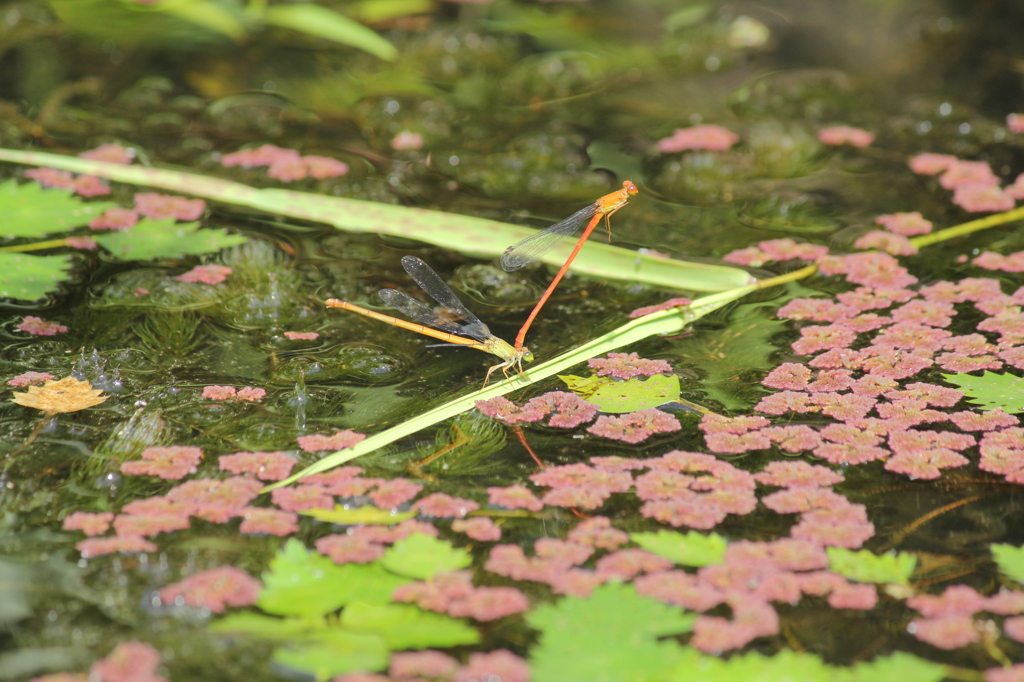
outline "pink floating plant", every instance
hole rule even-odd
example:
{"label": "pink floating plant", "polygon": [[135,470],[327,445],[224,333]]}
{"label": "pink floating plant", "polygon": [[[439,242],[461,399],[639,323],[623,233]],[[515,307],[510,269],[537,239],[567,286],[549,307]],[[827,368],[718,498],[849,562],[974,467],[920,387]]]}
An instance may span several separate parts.
{"label": "pink floating plant", "polygon": [[68,331],[68,327],[54,322],[45,321],[38,317],[34,316],[25,316],[21,322],[15,327],[20,330],[36,336],[50,336]]}
{"label": "pink floating plant", "polygon": [[88,679],[103,682],[169,682],[155,672],[161,662],[161,656],[153,646],[136,640],[119,643],[106,657],[92,663]]}
{"label": "pink floating plant", "polygon": [[608,353],[607,358],[593,358],[588,361],[590,368],[596,371],[596,376],[611,376],[621,379],[628,379],[638,376],[651,376],[656,374],[671,373],[673,368],[666,361],[641,358],[636,352],[626,353],[614,353]]}
{"label": "pink floating plant", "polygon": [[937,618],[925,618],[912,620],[906,629],[916,638],[938,648],[946,650],[954,650],[981,641],[981,630],[969,616],[948,616]]}
{"label": "pink floating plant", "polygon": [[334,505],[333,495],[328,491],[326,487],[318,484],[303,484],[290,487],[277,488],[271,491],[271,497],[274,503],[283,510],[295,512],[311,509],[332,509]]}
{"label": "pink floating plant", "polygon": [[80,153],[79,158],[94,160],[127,165],[132,163],[136,156],[136,151],[131,148],[127,148],[121,145],[113,143],[104,143],[93,149]]}
{"label": "pink floating plant", "polygon": [[93,513],[81,511],[75,511],[64,519],[62,526],[63,530],[80,530],[87,536],[94,536],[103,534],[109,529],[110,524],[114,517],[114,514],[110,512]]}
{"label": "pink floating plant", "polygon": [[1013,208],[1015,204],[1014,198],[996,185],[973,184],[957,187],[954,193],[953,202],[968,212],[996,212],[1007,211]]}
{"label": "pink floating plant", "polygon": [[214,613],[221,613],[229,606],[246,606],[255,603],[263,584],[242,570],[231,566],[223,566],[197,573],[179,582],[168,585],[159,591],[160,600],[166,604],[179,604],[205,608]]}
{"label": "pink floating plant", "polygon": [[520,485],[515,485],[506,487],[487,487],[490,505],[512,509],[525,509],[536,512],[543,509],[543,504],[527,487]]}
{"label": "pink floating plant", "polygon": [[259,451],[257,452],[241,452],[229,455],[223,455],[218,460],[218,465],[221,470],[236,474],[251,474],[262,480],[269,481],[276,481],[286,479],[298,461],[283,451],[275,451],[269,452]]}
{"label": "pink floating plant", "polygon": [[307,452],[316,452],[324,450],[337,450],[352,447],[366,438],[366,435],[358,433],[351,430],[341,430],[330,436],[318,434],[297,437],[297,441],[301,449]]}
{"label": "pink floating plant", "polygon": [[256,507],[245,507],[239,512],[242,519],[239,529],[242,534],[260,534],[280,536],[288,536],[298,531],[298,518],[295,513],[281,510]]}
{"label": "pink floating plant", "polygon": [[422,490],[423,486],[403,478],[397,478],[381,483],[369,496],[376,505],[383,509],[394,509],[412,500]]}
{"label": "pink floating plant", "polygon": [[478,682],[484,680],[499,680],[503,682],[529,682],[532,674],[525,660],[504,649],[500,649],[487,653],[471,653],[467,665],[461,668],[456,674],[454,682]]}
{"label": "pink floating plant", "polygon": [[412,151],[422,149],[424,144],[423,136],[420,133],[404,130],[396,134],[392,139],[390,143],[391,148],[396,151]]}
{"label": "pink floating plant", "polygon": [[98,243],[90,237],[83,237],[85,236],[75,237],[73,236],[65,238],[65,245],[71,248],[82,250],[94,250],[98,247]]}
{"label": "pink floating plant", "polygon": [[672,153],[690,150],[726,151],[739,141],[739,137],[731,131],[723,127],[715,125],[700,125],[692,127],[676,129],[672,135],[659,141],[656,146],[661,153]]}
{"label": "pink floating plant", "polygon": [[422,498],[413,505],[414,510],[425,516],[448,518],[463,518],[471,512],[479,509],[479,504],[471,500],[455,497],[442,493],[435,493]]}
{"label": "pink floating plant", "polygon": [[909,166],[914,173],[928,175],[936,175],[947,170],[954,164],[958,162],[957,157],[952,155],[929,153],[923,153],[915,156],[910,159]]}
{"label": "pink floating plant", "polygon": [[345,534],[335,534],[320,538],[315,541],[315,545],[318,551],[332,559],[336,564],[355,563],[368,563],[376,560],[382,556],[385,550],[385,545],[372,541],[368,538]]}
{"label": "pink floating plant", "polygon": [[316,332],[307,332],[285,331],[284,336],[290,340],[316,340],[320,335]]}
{"label": "pink floating plant", "polygon": [[196,472],[199,463],[203,455],[200,448],[191,446],[154,446],[145,449],[141,454],[141,459],[137,460],[122,462],[120,468],[122,473],[130,475],[152,475],[168,480],[177,480]]}
{"label": "pink floating plant", "polygon": [[482,542],[492,542],[499,541],[502,535],[500,527],[489,518],[483,517],[468,519],[457,519],[452,522],[452,531],[464,533],[472,539]]}
{"label": "pink floating plant", "polygon": [[819,140],[823,143],[829,145],[842,145],[847,144],[854,147],[865,147],[870,145],[875,139],[875,135],[868,131],[862,129],[844,125],[839,125],[820,129],[817,135]]}
{"label": "pink floating plant", "polygon": [[156,220],[170,218],[185,221],[193,221],[202,216],[206,208],[206,203],[203,199],[190,200],[182,197],[153,193],[139,193],[134,196],[135,210],[141,215]]}
{"label": "pink floating plant", "polygon": [[107,554],[119,553],[155,552],[159,549],[155,544],[139,536],[116,536],[90,538],[76,543],[75,547],[81,554],[83,559],[88,559]]}
{"label": "pink floating plant", "polygon": [[7,381],[7,384],[16,387],[22,387],[34,385],[41,385],[50,380],[55,379],[54,375],[43,372],[28,371],[18,375]]}
{"label": "pink floating plant", "polygon": [[134,226],[138,221],[139,215],[136,211],[126,208],[116,207],[107,210],[102,214],[92,219],[89,223],[89,227],[94,230],[127,230]]}
{"label": "pink floating plant", "polygon": [[931,233],[934,224],[924,218],[921,213],[916,212],[898,213],[882,215],[875,218],[875,222],[890,232],[907,237],[917,235]]}
{"label": "pink floating plant", "polygon": [[873,230],[860,237],[855,241],[853,246],[858,249],[876,249],[894,255],[915,255],[919,250],[904,236],[881,230]]}
{"label": "pink floating plant", "polygon": [[392,654],[389,664],[388,674],[394,679],[420,678],[449,680],[453,678],[459,667],[458,661],[450,656],[441,652],[432,650],[413,652],[397,652]]}
{"label": "pink floating plant", "polygon": [[74,177],[70,172],[51,168],[41,167],[27,170],[24,173],[25,177],[32,179],[44,187],[48,188],[65,189],[74,189]]}
{"label": "pink floating plant", "polygon": [[586,429],[592,434],[629,443],[638,443],[657,433],[664,433],[678,431],[682,428],[677,419],[671,415],[654,408],[650,408],[618,416],[600,416],[592,427]]}
{"label": "pink floating plant", "polygon": [[174,278],[178,281],[209,284],[214,285],[221,283],[232,273],[232,268],[225,266],[212,264],[210,265],[200,265],[185,273]]}
{"label": "pink floating plant", "polygon": [[614,550],[629,541],[629,535],[625,532],[612,527],[610,519],[602,516],[594,516],[580,523],[568,533],[567,539],[572,543],[610,550]]}

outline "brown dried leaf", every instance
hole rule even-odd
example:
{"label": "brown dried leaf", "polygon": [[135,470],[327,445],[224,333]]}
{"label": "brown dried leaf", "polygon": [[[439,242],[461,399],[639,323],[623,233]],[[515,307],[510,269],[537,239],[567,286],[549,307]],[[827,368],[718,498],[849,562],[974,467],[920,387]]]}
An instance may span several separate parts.
{"label": "brown dried leaf", "polygon": [[80,381],[70,376],[58,381],[47,381],[41,386],[30,386],[26,393],[13,393],[12,402],[51,414],[75,412],[97,405],[105,401],[109,396],[99,397],[103,390],[93,389],[89,381]]}

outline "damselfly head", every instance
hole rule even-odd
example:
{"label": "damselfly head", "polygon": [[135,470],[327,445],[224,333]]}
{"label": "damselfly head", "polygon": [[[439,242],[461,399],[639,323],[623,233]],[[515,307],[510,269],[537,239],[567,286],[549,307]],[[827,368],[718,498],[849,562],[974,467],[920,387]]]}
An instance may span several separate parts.
{"label": "damselfly head", "polygon": [[522,359],[528,362],[532,362],[534,360],[534,356],[532,352],[528,348],[524,346],[521,351],[522,355]]}
{"label": "damselfly head", "polygon": [[632,181],[628,180],[623,182],[623,187],[626,191],[628,195],[636,195],[639,191],[635,184]]}

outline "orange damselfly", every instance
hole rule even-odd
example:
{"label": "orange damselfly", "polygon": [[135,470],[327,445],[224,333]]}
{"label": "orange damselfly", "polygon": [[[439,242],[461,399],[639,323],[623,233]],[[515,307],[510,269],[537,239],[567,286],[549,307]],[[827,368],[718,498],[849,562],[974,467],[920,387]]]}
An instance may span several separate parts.
{"label": "orange damselfly", "polygon": [[621,189],[603,196],[593,203],[559,222],[511,246],[504,252],[500,262],[503,269],[510,272],[521,268],[543,256],[574,234],[585,224],[587,225],[574,248],[542,296],[517,334],[515,341],[515,351],[523,350],[526,333],[598,223],[604,217],[610,238],[610,216],[627,204],[630,197],[639,193],[634,182],[626,180]]}
{"label": "orange damselfly", "polygon": [[326,306],[349,310],[371,318],[453,344],[474,348],[499,357],[503,362],[488,369],[484,384],[485,388],[494,370],[501,369],[507,379],[509,368],[517,369],[522,375],[522,360],[533,361],[533,354],[525,347],[516,348],[492,334],[487,326],[467,308],[445,282],[421,259],[408,255],[401,258],[403,267],[413,280],[432,298],[439,304],[440,310],[432,309],[405,293],[394,289],[381,289],[378,294],[386,304],[415,320],[418,324],[380,313],[337,299],[327,299]]}

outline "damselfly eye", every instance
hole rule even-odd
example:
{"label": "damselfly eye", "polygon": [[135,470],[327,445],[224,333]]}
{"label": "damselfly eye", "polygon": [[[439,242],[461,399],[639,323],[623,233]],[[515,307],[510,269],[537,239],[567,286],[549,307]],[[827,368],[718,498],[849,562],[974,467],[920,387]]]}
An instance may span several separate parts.
{"label": "damselfly eye", "polygon": [[635,184],[631,181],[628,180],[623,182],[623,187],[629,195],[634,195],[638,193],[638,189]]}

